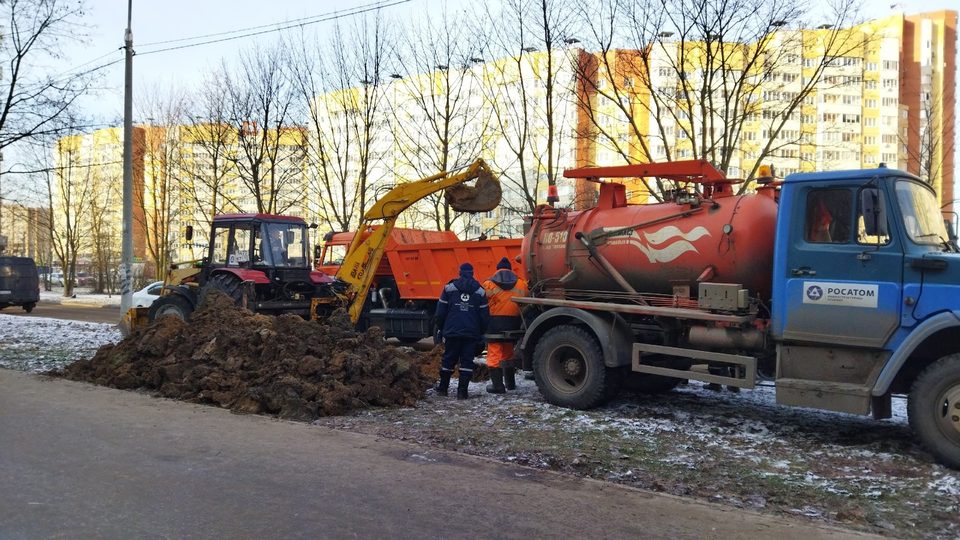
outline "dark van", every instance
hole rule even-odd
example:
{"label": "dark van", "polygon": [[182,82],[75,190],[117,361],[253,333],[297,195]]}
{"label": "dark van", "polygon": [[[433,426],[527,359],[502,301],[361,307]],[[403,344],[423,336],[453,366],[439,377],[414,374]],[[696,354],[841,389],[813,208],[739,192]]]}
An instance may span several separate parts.
{"label": "dark van", "polygon": [[0,256],[0,310],[10,306],[21,306],[27,313],[31,312],[39,300],[39,277],[35,262],[32,258],[22,257]]}

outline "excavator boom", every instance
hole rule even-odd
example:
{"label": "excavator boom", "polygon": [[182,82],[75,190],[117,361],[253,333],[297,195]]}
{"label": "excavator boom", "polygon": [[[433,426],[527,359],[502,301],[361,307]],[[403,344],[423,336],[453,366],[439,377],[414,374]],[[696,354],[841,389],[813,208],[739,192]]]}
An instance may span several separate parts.
{"label": "excavator boom", "polygon": [[[381,219],[383,223],[368,235],[356,234],[335,277],[348,284],[346,299],[349,303],[349,314],[354,325],[358,321],[376,270],[383,256],[385,247],[399,215],[409,207],[430,195],[446,190],[446,200],[456,211],[475,212],[491,211],[499,205],[502,194],[501,186],[484,160],[479,159],[468,166],[438,174],[415,181],[399,184],[382,197],[366,212],[361,221],[359,231],[363,231]],[[462,185],[474,179],[478,180],[473,188]]]}

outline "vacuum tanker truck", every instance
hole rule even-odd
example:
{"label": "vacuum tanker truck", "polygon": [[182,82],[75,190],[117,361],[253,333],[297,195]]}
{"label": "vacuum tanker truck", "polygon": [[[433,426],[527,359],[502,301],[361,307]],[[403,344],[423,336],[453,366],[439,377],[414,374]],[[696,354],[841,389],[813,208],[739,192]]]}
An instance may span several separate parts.
{"label": "vacuum tanker truck", "polygon": [[[754,194],[735,194],[735,183],[704,161],[568,169],[563,176],[600,183],[597,206],[578,212],[542,205],[532,216],[520,252],[531,288],[531,297],[514,299],[522,304],[525,327],[518,344],[524,367],[533,370],[540,392],[553,404],[580,409],[596,406],[626,385],[650,392],[670,390],[682,380],[698,380],[739,388],[753,388],[760,379],[775,380],[777,403],[888,418],[891,414],[891,395],[907,395],[909,422],[921,442],[944,464],[960,468],[960,251],[949,238],[934,190],[911,174],[882,167],[878,169],[794,174],[781,181],[762,178]],[[628,205],[625,185],[608,179],[651,177],[678,186],[662,204]]]}

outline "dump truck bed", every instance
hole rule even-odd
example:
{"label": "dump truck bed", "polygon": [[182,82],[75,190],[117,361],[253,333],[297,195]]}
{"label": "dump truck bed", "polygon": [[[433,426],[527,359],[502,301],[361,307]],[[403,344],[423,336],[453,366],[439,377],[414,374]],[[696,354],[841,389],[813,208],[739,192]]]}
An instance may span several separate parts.
{"label": "dump truck bed", "polygon": [[514,271],[520,276],[526,276],[522,266],[515,260],[520,253],[521,239],[498,239],[494,240],[462,241],[435,243],[397,245],[385,252],[401,296],[404,300],[434,300],[438,298],[445,284],[458,276],[458,269],[461,264],[467,262],[473,265],[476,279],[481,282],[496,273],[496,265],[501,258],[506,257],[510,260]]}

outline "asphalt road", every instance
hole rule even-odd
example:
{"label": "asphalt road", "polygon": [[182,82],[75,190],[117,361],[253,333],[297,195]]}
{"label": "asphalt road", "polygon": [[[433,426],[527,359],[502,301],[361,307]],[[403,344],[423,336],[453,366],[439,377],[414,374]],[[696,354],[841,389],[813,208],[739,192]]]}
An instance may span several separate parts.
{"label": "asphalt road", "polygon": [[118,323],[120,319],[120,308],[116,306],[101,306],[78,304],[54,304],[41,301],[29,315],[21,307],[10,307],[3,309],[0,313],[7,315],[26,317],[38,317],[64,319],[90,322],[113,323]]}
{"label": "asphalt road", "polygon": [[238,416],[221,409],[158,399],[143,395],[0,369],[0,538],[411,538],[775,538],[779,540],[866,537],[804,521],[753,513],[524,468],[364,435],[256,416]]}

